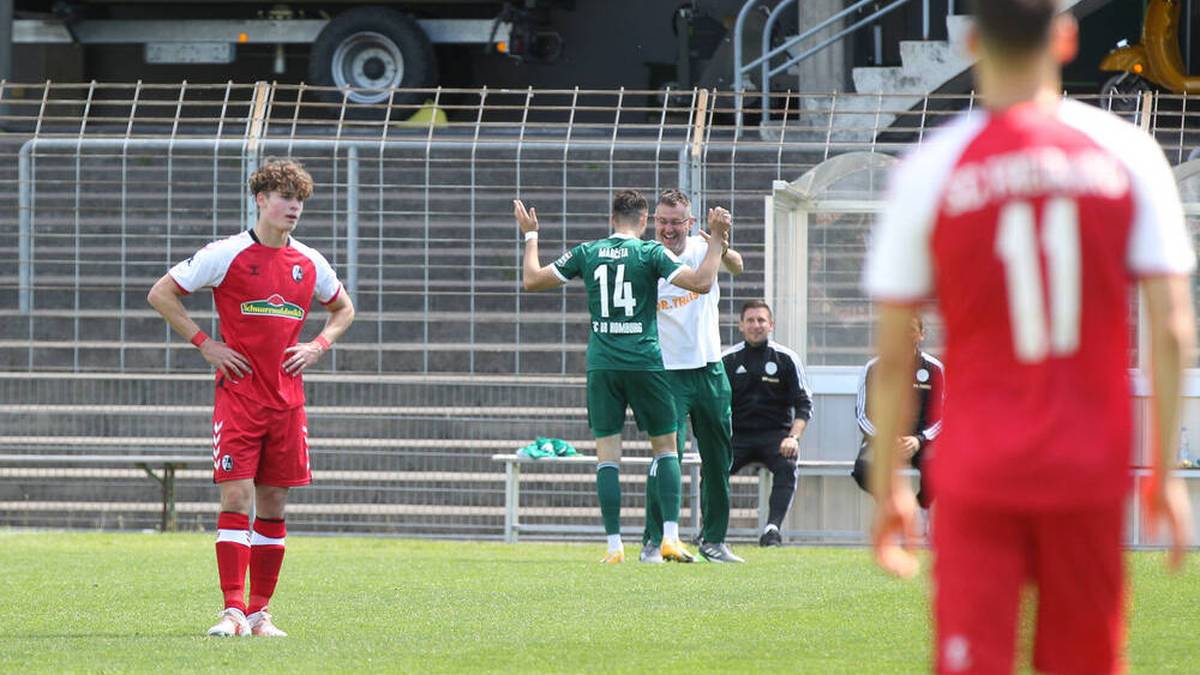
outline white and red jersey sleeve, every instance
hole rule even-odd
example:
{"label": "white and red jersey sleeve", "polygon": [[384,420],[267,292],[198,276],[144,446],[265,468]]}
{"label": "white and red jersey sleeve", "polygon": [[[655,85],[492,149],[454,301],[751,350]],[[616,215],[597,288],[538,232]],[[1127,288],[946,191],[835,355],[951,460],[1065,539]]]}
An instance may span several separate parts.
{"label": "white and red jersey sleeve", "polygon": [[221,284],[233,260],[243,251],[255,243],[248,231],[210,243],[185,260],[172,267],[168,273],[179,287],[188,294],[205,287],[215,287]]}
{"label": "white and red jersey sleeve", "polygon": [[985,120],[983,115],[962,116],[932,137],[928,143],[896,165],[891,175],[886,201],[887,207],[873,233],[865,268],[865,285],[868,295],[877,301],[908,304],[930,299],[933,289],[933,264],[929,242],[937,214],[937,210],[947,177],[957,162],[966,144],[978,134]]}
{"label": "white and red jersey sleeve", "polygon": [[[1160,147],[1149,136],[1111,116],[1103,116],[1092,122],[1097,112],[1086,106],[1081,106],[1080,114],[1066,119],[1086,132],[1094,133],[1096,142],[1106,146],[1125,166],[1130,176],[1134,214],[1126,262],[1130,272],[1139,277],[1190,273],[1195,266],[1196,258],[1188,232],[1174,175]],[[1111,131],[1094,128],[1111,125]]]}
{"label": "white and red jersey sleeve", "polygon": [[931,468],[935,491],[978,502],[1035,508],[1072,507],[1119,497],[1128,488],[1132,432],[1128,363],[1131,286],[1140,276],[1188,273],[1196,264],[1172,175],[1155,141],[1134,127],[1106,113],[1077,102],[1064,101],[1050,110],[1027,104],[992,114],[982,112],[951,125],[899,166],[885,214],[873,236],[864,274],[868,295],[883,303],[935,299],[945,324],[947,394],[942,436]]}
{"label": "white and red jersey sleeve", "polygon": [[334,301],[342,291],[342,286],[335,272],[324,256],[315,249],[293,239],[291,245],[312,262],[316,276],[314,290],[315,297],[321,304],[326,305]]}

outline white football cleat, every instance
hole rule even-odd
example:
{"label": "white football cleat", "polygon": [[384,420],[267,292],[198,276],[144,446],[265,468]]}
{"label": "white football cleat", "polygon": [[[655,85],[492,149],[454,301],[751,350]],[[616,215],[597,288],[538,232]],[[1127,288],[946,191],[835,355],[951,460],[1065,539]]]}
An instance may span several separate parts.
{"label": "white football cleat", "polygon": [[253,613],[247,618],[250,628],[250,633],[256,637],[286,637],[287,633],[277,628],[273,623],[271,615],[264,610]]}
{"label": "white football cleat", "polygon": [[234,608],[227,608],[220,613],[221,620],[206,633],[210,636],[225,637],[249,637],[251,633],[251,627],[245,615],[241,610]]}

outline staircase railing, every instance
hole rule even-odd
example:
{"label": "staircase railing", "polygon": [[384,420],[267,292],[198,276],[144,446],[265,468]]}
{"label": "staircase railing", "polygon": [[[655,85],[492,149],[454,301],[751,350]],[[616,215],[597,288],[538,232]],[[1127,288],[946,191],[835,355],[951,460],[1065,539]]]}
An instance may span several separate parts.
{"label": "staircase railing", "polygon": [[[908,4],[913,0],[893,0],[880,8],[881,0],[860,0],[778,45],[772,48],[770,36],[776,24],[785,11],[796,4],[796,0],[782,0],[772,8],[762,31],[762,55],[748,63],[743,63],[743,47],[746,20],[750,13],[765,0],[747,0],[738,14],[734,29],[734,89],[737,97],[736,114],[738,134],[741,132],[743,120],[743,100],[748,76],[758,67],[761,98],[760,107],[763,122],[770,119],[771,78],[820,52],[866,26],[877,23],[880,19],[903,6]],[[772,66],[772,61],[803,42],[812,38],[830,26],[870,5],[877,6],[857,21],[778,65]],[[922,37],[927,40],[930,34],[930,0],[922,0]],[[954,14],[955,0],[949,0],[947,14]]]}

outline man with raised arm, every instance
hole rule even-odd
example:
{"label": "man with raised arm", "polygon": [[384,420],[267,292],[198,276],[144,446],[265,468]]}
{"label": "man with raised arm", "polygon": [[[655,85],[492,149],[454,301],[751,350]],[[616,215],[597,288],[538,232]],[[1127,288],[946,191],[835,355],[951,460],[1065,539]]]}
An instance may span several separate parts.
{"label": "man with raised arm", "polygon": [[948,124],[902,163],[894,174],[886,211],[873,236],[866,266],[865,284],[878,309],[876,380],[871,403],[876,432],[870,485],[877,498],[873,545],[879,565],[896,574],[913,575],[918,563],[904,545],[914,526],[915,499],[908,479],[898,474],[894,442],[910,425],[912,348],[910,323],[919,304],[934,297],[944,320],[947,394],[942,433],[930,469],[936,506],[933,579],[936,669],[940,672],[1012,672],[1022,586],[1028,581],[1038,589],[1032,665],[1039,672],[1106,673],[1123,671],[1126,594],[1122,539],[1133,439],[1129,349],[1130,285],[1139,286],[1149,334],[1151,476],[1145,484],[1148,514],[1169,524],[1171,566],[1179,567],[1190,532],[1190,507],[1181,479],[1168,474],[1178,438],[1181,372],[1191,362],[1195,333],[1188,277],[1196,263],[1171,170],[1155,140],[1131,125],[1097,108],[1063,98],[1060,69],[1078,50],[1077,22],[1053,0],[977,0],[969,44],[979,60],[974,70],[983,109]]}
{"label": "man with raised arm", "polygon": [[[637,191],[620,191],[614,198],[610,215],[611,236],[575,246],[549,265],[540,265],[537,244],[539,225],[535,209],[527,209],[520,200],[514,200],[514,215],[524,237],[523,284],[527,291],[554,289],[579,276],[586,285],[591,325],[587,354],[587,402],[589,425],[597,442],[597,490],[607,541],[607,552],[601,562],[613,564],[625,561],[620,531],[621,490],[619,480],[621,437],[627,408],[632,408],[638,427],[649,435],[654,455],[649,470],[658,480],[663,531],[662,556],[669,560],[691,563],[694,559],[679,540],[680,464],[676,452],[676,416],[660,350],[656,320],[659,278],[699,294],[709,292],[720,264],[721,247],[712,247],[696,270],[680,263],[662,244],[639,239],[647,227],[648,203]],[[719,207],[709,211],[710,232],[720,240],[728,236],[729,212]]]}
{"label": "man with raised arm", "polygon": [[[658,285],[658,324],[664,364],[674,397],[677,419],[678,456],[682,459],[687,439],[687,424],[690,417],[701,462],[701,509],[703,521],[699,554],[712,563],[744,563],[725,543],[730,511],[731,415],[731,389],[722,364],[719,325],[720,286],[715,280],[708,294],[700,294],[661,280]],[[728,240],[714,240],[703,230],[691,236],[696,219],[692,213],[690,198],[680,190],[670,188],[659,195],[654,212],[655,238],[687,265],[700,266],[710,247],[720,247],[722,267],[733,275],[741,273],[743,266],[742,256],[729,246]],[[651,476],[646,483],[647,514],[640,562],[661,563],[662,528],[657,495],[659,478]]]}

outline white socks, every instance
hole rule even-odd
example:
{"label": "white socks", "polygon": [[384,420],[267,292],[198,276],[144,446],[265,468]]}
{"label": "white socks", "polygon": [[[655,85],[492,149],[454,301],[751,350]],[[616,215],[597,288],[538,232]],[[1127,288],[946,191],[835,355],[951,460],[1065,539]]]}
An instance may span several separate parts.
{"label": "white socks", "polygon": [[612,551],[624,548],[620,534],[614,534],[612,535],[607,535],[607,540],[608,550]]}
{"label": "white socks", "polygon": [[678,524],[677,522],[667,521],[663,523],[663,539],[669,541],[675,541],[679,539]]}

